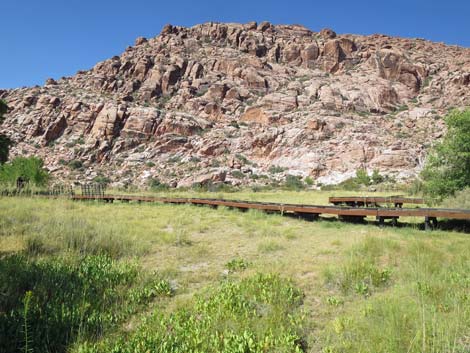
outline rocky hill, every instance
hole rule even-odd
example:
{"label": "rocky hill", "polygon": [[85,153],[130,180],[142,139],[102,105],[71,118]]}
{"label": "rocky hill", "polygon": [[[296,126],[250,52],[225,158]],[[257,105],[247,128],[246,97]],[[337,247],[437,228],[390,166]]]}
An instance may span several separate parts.
{"label": "rocky hill", "polygon": [[0,97],[8,102],[10,109],[2,129],[16,142],[11,155],[39,155],[58,179],[80,181],[104,177],[119,185],[144,185],[152,178],[177,186],[189,186],[195,182],[222,181],[233,184],[266,183],[289,174],[310,177],[318,183],[336,183],[350,177],[361,167],[399,178],[410,178],[421,168],[428,148],[445,133],[442,117],[450,108],[470,106],[470,49],[430,42],[422,39],[407,39],[384,36],[338,35],[330,29],[314,32],[300,25],[276,25],[252,22],[247,24],[206,23],[189,28],[167,25],[156,38],[139,38],[120,55],[99,63],[90,70],[77,72],[76,76],[47,80],[44,86],[0,91]]}

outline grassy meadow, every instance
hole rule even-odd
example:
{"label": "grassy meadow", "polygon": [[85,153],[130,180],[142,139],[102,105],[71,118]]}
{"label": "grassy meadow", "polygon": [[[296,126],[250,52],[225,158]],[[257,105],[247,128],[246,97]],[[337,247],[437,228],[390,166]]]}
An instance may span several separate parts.
{"label": "grassy meadow", "polygon": [[[62,199],[20,198],[0,198],[0,351],[97,353],[102,352],[365,352],[375,353],[410,352],[447,352],[462,353],[470,351],[470,239],[468,234],[441,230],[423,232],[416,224],[419,220],[411,220],[409,226],[380,228],[370,224],[353,224],[327,219],[311,222],[252,210],[245,212],[220,208],[157,204],[77,202]],[[233,193],[172,192],[172,196],[225,198],[292,203],[327,204],[327,199],[336,192],[246,192]]]}

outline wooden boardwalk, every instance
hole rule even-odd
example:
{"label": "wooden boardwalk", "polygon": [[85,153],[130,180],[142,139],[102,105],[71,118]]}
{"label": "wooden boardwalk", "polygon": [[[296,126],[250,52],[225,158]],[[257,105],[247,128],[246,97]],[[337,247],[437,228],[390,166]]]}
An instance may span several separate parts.
{"label": "wooden boardwalk", "polygon": [[124,195],[74,195],[70,197],[74,200],[99,200],[111,203],[115,201],[126,202],[153,202],[175,204],[205,205],[213,207],[221,206],[243,210],[256,209],[268,212],[274,212],[284,214],[293,214],[308,219],[314,219],[321,215],[331,215],[340,217],[346,219],[362,219],[366,217],[375,217],[379,224],[383,224],[385,219],[391,219],[392,223],[396,223],[399,217],[417,217],[424,218],[426,228],[429,229],[436,226],[438,218],[466,220],[470,220],[470,210],[456,209],[428,208],[376,207],[350,207],[319,205],[289,204],[235,200],[216,199],[204,198],[179,198]]}
{"label": "wooden boardwalk", "polygon": [[381,197],[372,197],[368,196],[364,197],[352,196],[347,197],[330,197],[329,202],[335,205],[343,205],[355,207],[372,207],[382,205],[394,205],[394,207],[401,207],[405,204],[425,204],[424,200],[421,198],[408,198],[399,196]]}

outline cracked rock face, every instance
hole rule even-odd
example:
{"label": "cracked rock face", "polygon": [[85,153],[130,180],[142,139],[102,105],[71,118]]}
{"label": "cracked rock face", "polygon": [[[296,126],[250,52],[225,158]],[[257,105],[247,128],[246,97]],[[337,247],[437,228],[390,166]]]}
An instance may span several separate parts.
{"label": "cracked rock face", "polygon": [[[88,181],[99,175],[105,176],[118,186],[146,184],[151,177],[173,185],[187,186],[192,183],[221,182],[236,184],[266,183],[271,179],[281,179],[288,173],[312,178],[319,183],[337,183],[353,175],[358,168],[378,169],[380,173],[400,178],[408,178],[419,172],[429,147],[443,135],[444,123],[442,118],[450,108],[470,106],[470,49],[422,40],[397,38],[380,35],[365,36],[336,34],[331,28],[315,32],[301,26],[251,22],[247,24],[206,23],[189,28],[167,25],[158,36],[149,39],[140,37],[120,55],[99,63],[87,71],[79,71],[75,76],[47,80],[44,86],[0,91],[0,95],[9,105],[8,117],[0,129],[16,142],[11,155],[39,155],[57,179],[65,181]],[[80,160],[84,167],[78,170],[67,167],[72,160]]]}

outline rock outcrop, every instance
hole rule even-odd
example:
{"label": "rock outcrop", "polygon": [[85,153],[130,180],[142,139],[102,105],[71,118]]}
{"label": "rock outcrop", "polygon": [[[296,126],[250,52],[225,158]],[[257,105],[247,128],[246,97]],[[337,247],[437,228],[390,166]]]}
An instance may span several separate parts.
{"label": "rock outcrop", "polygon": [[[181,186],[212,183],[267,183],[288,173],[313,178],[320,184],[339,182],[353,175],[358,168],[375,169],[398,178],[410,178],[421,169],[428,147],[444,134],[443,117],[449,108],[470,106],[470,49],[415,39],[395,38],[382,35],[363,36],[338,34],[331,29],[314,32],[302,26],[252,22],[245,24],[206,23],[189,28],[168,25],[154,38],[139,38],[120,55],[99,63],[89,70],[77,72],[75,76],[47,80],[44,86],[0,91],[0,98],[6,100],[10,108],[1,130],[16,142],[11,155],[38,154],[57,178],[72,181],[91,180],[99,175],[107,177],[117,185],[146,184],[150,178]],[[82,161],[83,169],[72,169],[66,166],[73,160]]]}

